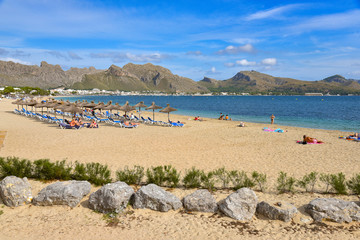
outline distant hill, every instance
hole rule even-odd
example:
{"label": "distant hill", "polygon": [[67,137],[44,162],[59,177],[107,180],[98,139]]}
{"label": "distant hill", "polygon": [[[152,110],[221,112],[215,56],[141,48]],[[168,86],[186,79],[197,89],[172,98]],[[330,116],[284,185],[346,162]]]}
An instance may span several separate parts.
{"label": "distant hill", "polygon": [[360,94],[360,86],[359,82],[345,79],[343,76],[337,75],[332,76],[320,81],[304,81],[288,78],[275,77],[255,71],[241,71],[231,78],[224,80],[217,80],[205,78],[198,83],[213,92],[239,92],[262,93],[269,93],[296,94],[303,94],[309,92],[314,92],[336,94],[346,94],[351,93]]}
{"label": "distant hill", "polygon": [[46,89],[60,87],[64,87],[78,89],[90,89],[97,88],[103,90],[140,91],[183,92],[191,93],[198,92],[233,92],[238,93],[245,92],[249,93],[278,94],[299,94],[319,92],[319,93],[342,94],[360,94],[360,80],[347,79],[339,75],[334,75],[319,81],[305,81],[288,78],[276,77],[255,71],[242,71],[230,78],[225,80],[218,80],[206,77],[200,81],[196,82],[191,79],[179,76],[172,73],[169,69],[149,63],[142,65],[129,63],[122,67],[111,65],[107,70],[98,70],[93,67],[85,68],[71,68],[65,72],[59,65],[52,65],[45,62],[41,62],[40,66],[34,65],[25,65],[12,62],[0,61],[0,86],[37,87]]}
{"label": "distant hill", "polygon": [[84,75],[87,74],[98,72],[94,67],[86,68],[72,68],[65,72],[59,65],[53,65],[49,64],[45,61],[41,62],[40,67],[36,65],[25,65],[8,61],[0,61],[0,86],[8,85],[22,87],[24,86],[46,88],[45,89],[58,87],[61,86],[69,86],[76,82],[81,80]]}
{"label": "distant hill", "polygon": [[171,71],[165,68],[148,63],[143,65],[138,65],[129,63],[122,68],[114,65],[110,66],[108,70],[92,74],[86,74],[80,82],[77,82],[71,87],[75,89],[91,89],[96,88],[108,90],[140,91],[151,91],[174,92],[178,91],[183,92],[208,92],[209,90],[205,87],[199,85],[191,79],[172,74]]}

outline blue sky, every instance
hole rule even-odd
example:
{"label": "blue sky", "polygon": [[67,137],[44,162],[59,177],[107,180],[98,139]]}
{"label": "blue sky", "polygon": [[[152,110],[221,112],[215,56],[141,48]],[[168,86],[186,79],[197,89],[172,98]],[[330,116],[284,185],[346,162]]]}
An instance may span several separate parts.
{"label": "blue sky", "polygon": [[337,73],[348,78],[360,79],[360,1],[349,0],[319,1],[272,1],[260,0],[256,1],[214,0],[201,1],[169,0],[129,0],[123,1],[107,0],[103,1],[69,0],[0,0],[0,60],[11,61],[38,66],[42,60],[52,64],[58,64],[65,70],[71,67],[86,67],[93,66],[99,69],[107,69],[112,63],[121,67],[130,62],[137,64],[151,63],[169,68],[173,73],[199,81],[205,76],[221,80],[228,79],[241,70],[254,70],[275,76],[294,78],[304,80],[319,80]]}

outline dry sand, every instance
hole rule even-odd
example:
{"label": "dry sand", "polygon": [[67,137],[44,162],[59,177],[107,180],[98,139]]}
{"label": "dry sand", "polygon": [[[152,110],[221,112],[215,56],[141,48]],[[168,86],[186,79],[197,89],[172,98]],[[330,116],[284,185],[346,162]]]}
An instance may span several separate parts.
{"label": "dry sand", "polygon": [[[100,129],[61,130],[58,126],[17,115],[12,112],[16,106],[11,104],[11,100],[3,99],[0,103],[0,133],[7,136],[0,151],[0,157],[13,156],[34,160],[47,157],[52,161],[61,160],[87,162],[99,162],[107,165],[114,171],[125,166],[140,165],[146,167],[170,164],[183,172],[193,166],[200,169],[212,170],[223,166],[230,170],[258,171],[267,174],[270,187],[267,194],[257,192],[259,200],[284,200],[294,204],[301,211],[291,223],[267,220],[257,215],[248,223],[233,220],[223,216],[203,213],[187,214],[180,210],[163,213],[147,210],[136,210],[131,214],[124,214],[116,227],[109,227],[101,214],[96,213],[87,208],[87,197],[74,209],[62,206],[48,207],[24,206],[12,209],[0,204],[0,209],[4,212],[0,217],[1,234],[0,239],[105,239],[109,238],[132,239],[224,239],[310,239],[360,239],[360,223],[342,224],[327,223],[323,226],[304,222],[299,219],[311,219],[303,210],[305,204],[317,197],[334,197],[335,195],[312,194],[288,194],[276,195],[274,187],[279,171],[283,171],[298,178],[312,171],[331,173],[344,172],[348,178],[355,173],[360,173],[360,143],[337,139],[340,136],[349,134],[343,132],[280,126],[272,126],[272,128],[281,127],[289,132],[283,133],[263,132],[262,128],[271,125],[249,123],[243,128],[237,127],[239,122],[210,119],[200,122],[194,121],[189,117],[171,114],[171,119],[186,122],[183,128],[172,128],[141,125],[136,129],[124,129],[100,123]],[[304,145],[296,144],[296,140],[301,140],[303,134],[325,141],[323,145]],[[47,184],[31,180],[34,195]],[[195,190],[176,189],[171,191],[180,198]],[[217,191],[214,196],[219,200],[224,198],[231,192],[225,191]],[[156,113],[155,120],[167,120],[167,114]],[[335,196],[342,199],[356,201],[357,196]],[[150,112],[143,113],[152,116]]]}

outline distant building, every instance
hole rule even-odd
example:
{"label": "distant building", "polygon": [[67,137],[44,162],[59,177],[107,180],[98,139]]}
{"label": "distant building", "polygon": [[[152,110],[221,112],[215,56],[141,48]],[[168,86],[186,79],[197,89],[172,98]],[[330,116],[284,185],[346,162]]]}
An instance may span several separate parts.
{"label": "distant building", "polygon": [[323,94],[321,93],[305,93],[305,96],[323,96]]}

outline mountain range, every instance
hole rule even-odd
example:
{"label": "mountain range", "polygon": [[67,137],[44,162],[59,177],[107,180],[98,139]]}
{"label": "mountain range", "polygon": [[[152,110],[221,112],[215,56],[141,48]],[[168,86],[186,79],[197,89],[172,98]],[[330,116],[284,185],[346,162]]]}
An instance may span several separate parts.
{"label": "mountain range", "polygon": [[40,66],[34,65],[25,65],[8,61],[0,61],[0,86],[20,86],[38,87],[47,89],[61,87],[77,89],[90,89],[97,88],[103,90],[138,91],[183,92],[193,93],[198,92],[204,93],[209,92],[237,92],[262,93],[303,94],[307,92],[313,92],[337,94],[360,94],[360,85],[359,80],[347,79],[339,75],[332,76],[319,81],[305,81],[289,78],[275,77],[255,71],[241,71],[231,78],[224,80],[218,80],[206,77],[197,82],[189,78],[179,76],[172,73],[169,69],[149,63],[143,65],[139,65],[131,63],[126,64],[122,68],[114,65],[105,70],[100,70],[93,67],[85,68],[71,68],[65,72],[59,65],[52,65],[45,62],[41,62]]}

